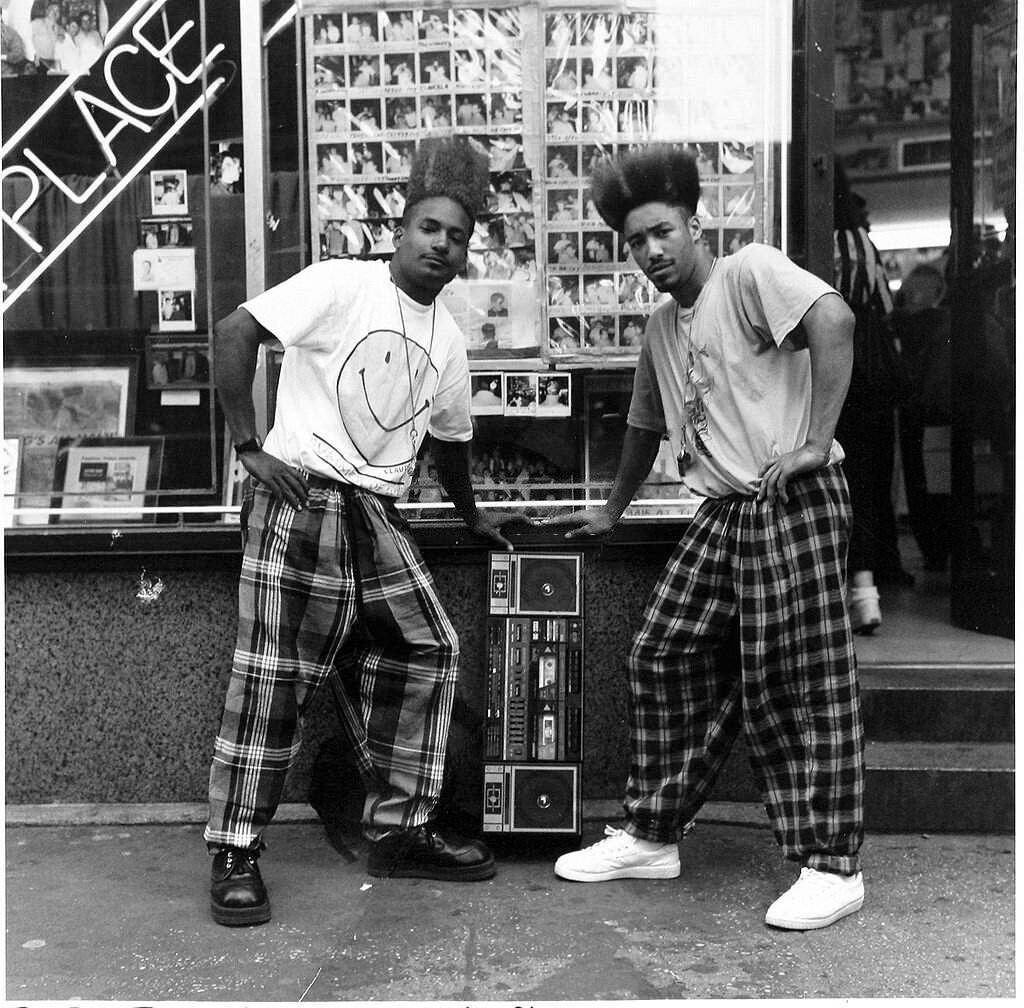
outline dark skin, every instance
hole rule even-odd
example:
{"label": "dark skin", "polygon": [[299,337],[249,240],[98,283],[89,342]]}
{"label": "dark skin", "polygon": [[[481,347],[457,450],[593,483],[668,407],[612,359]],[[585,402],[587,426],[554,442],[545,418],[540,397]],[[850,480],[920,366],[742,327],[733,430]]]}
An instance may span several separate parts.
{"label": "dark skin", "polygon": [[[809,349],[812,387],[809,428],[806,442],[791,452],[762,461],[756,498],[760,501],[788,503],[788,481],[827,464],[834,431],[847,389],[852,368],[853,315],[838,294],[820,297],[789,336],[795,346]],[[625,219],[623,234],[634,259],[661,293],[668,293],[681,307],[693,306],[713,267],[713,257],[701,240],[701,224],[690,208],[653,201],[635,208]],[[662,435],[658,432],[627,426],[619,467],[605,506],[583,509],[546,520],[545,525],[571,527],[564,538],[604,535],[614,527],[654,464]]]}
{"label": "dark skin", "polygon": [[[445,197],[432,197],[417,203],[407,211],[403,226],[395,230],[395,253],[390,264],[392,280],[404,293],[422,304],[431,304],[442,290],[463,268],[474,223],[460,204]],[[247,441],[257,435],[252,389],[259,346],[274,336],[243,308],[237,308],[214,326],[217,361],[217,392],[236,443]],[[472,532],[511,552],[513,545],[502,533],[503,526],[511,524],[533,525],[537,522],[520,512],[477,509],[470,478],[470,442],[448,442],[434,438],[430,449],[438,471],[438,478],[460,517]],[[301,511],[307,502],[308,488],[301,472],[263,450],[243,453],[240,459],[247,472],[279,499]]]}

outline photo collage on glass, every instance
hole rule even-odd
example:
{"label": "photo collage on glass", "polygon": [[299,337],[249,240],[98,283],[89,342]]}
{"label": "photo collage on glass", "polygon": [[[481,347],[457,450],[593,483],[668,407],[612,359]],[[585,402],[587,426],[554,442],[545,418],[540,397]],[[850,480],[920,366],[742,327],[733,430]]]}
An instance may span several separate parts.
{"label": "photo collage on glass", "polygon": [[697,208],[707,243],[715,255],[726,255],[754,240],[760,150],[751,143],[694,140],[680,109],[686,105],[661,78],[663,52],[659,51],[657,15],[641,12],[618,14],[552,11],[545,15],[544,78],[545,82],[544,243],[549,349],[552,357],[636,352],[657,292],[636,267],[620,237],[602,222],[587,184],[595,161],[626,151],[633,144],[650,141],[677,142],[689,148],[697,158],[702,180],[702,204]]}
{"label": "photo collage on glass", "polygon": [[435,133],[467,135],[489,153],[492,182],[487,215],[478,225],[471,244],[469,278],[533,278],[536,270],[531,180],[523,158],[522,47],[517,9],[411,10],[350,10],[312,15],[313,97],[311,132],[315,154],[316,197],[313,213],[318,226],[321,258],[393,252],[393,231],[402,215],[411,160],[418,141]]}

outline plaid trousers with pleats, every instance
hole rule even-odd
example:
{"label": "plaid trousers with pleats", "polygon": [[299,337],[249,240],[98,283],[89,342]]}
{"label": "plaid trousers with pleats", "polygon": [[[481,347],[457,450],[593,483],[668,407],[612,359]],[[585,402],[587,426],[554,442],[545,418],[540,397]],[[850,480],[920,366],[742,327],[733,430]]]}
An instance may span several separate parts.
{"label": "plaid trousers with pleats", "polygon": [[851,515],[847,485],[840,466],[832,466],[791,481],[788,502],[770,504],[741,496],[704,501],[658,580],[630,652],[628,667],[632,764],[624,805],[628,833],[659,842],[674,842],[703,805],[739,731],[743,729],[773,831],[786,857],[814,868],[848,874],[858,870],[863,833],[864,744],[856,661],[844,598],[846,557]]}
{"label": "plaid trousers with pleats", "polygon": [[363,824],[370,836],[426,822],[437,801],[442,784],[446,744],[457,680],[458,640],[421,556],[392,500],[311,475],[308,503],[301,511],[276,500],[264,487],[250,483],[242,506],[243,560],[240,578],[238,635],[219,734],[215,742],[209,787],[209,818],[204,837],[210,844],[255,845],[281,800],[286,775],[301,743],[301,716],[328,674],[340,675],[342,718],[367,790]]}

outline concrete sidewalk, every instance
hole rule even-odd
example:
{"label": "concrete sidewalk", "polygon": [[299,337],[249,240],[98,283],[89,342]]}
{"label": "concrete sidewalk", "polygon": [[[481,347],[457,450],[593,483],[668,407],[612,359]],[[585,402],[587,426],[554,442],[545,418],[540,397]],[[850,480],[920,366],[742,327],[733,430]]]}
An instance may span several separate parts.
{"label": "concrete sidewalk", "polygon": [[[683,875],[677,880],[575,884],[556,879],[550,865],[565,842],[543,851],[532,838],[498,848],[499,872],[491,881],[459,884],[370,878],[360,861],[349,864],[329,846],[318,823],[274,824],[261,865],[271,894],[275,918],[257,929],[226,929],[211,922],[207,906],[209,862],[198,825],[16,826],[7,827],[7,1000],[236,1001],[517,1001],[743,998],[945,997],[1010,998],[1014,995],[1014,838],[983,835],[874,835],[865,846],[866,908],[826,930],[804,933],[773,930],[762,924],[766,906],[796,877],[795,867],[782,861],[767,827],[702,821],[682,843]],[[598,838],[602,823],[587,823],[584,842]]]}

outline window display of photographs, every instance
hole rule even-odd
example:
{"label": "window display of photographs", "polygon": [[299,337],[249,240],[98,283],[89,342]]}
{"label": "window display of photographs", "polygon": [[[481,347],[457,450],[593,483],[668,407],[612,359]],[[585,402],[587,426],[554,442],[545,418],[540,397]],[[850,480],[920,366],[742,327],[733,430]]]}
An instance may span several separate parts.
{"label": "window display of photographs", "polygon": [[522,318],[487,319],[473,290],[475,284],[515,280],[536,284],[537,236],[532,179],[523,154],[522,31],[517,11],[469,8],[457,10],[373,9],[367,7],[312,14],[307,20],[310,137],[311,207],[320,258],[387,256],[393,252],[394,231],[405,209],[404,193],[417,143],[438,130],[460,134],[487,152],[492,177],[487,207],[471,239],[466,275],[445,298],[466,335],[471,350],[521,356],[528,346],[539,355],[541,343],[535,296],[524,301]]}

